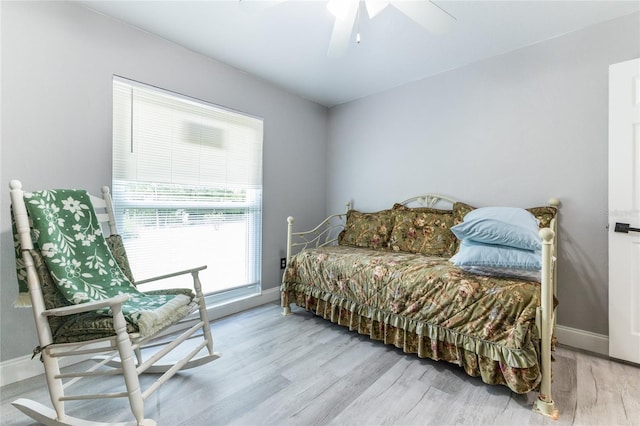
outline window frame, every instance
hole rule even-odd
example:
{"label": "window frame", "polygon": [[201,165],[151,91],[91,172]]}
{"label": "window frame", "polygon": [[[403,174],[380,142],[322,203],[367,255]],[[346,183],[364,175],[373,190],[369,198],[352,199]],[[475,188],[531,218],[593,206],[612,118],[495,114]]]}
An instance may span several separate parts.
{"label": "window frame", "polygon": [[[122,225],[124,211],[128,209],[166,209],[178,211],[182,209],[209,211],[213,210],[218,211],[245,209],[246,213],[247,231],[247,251],[246,266],[247,282],[236,286],[205,292],[208,307],[216,306],[234,300],[261,293],[262,235],[263,150],[264,136],[263,119],[246,113],[228,108],[195,98],[114,75],[112,85],[114,93],[113,120],[114,133],[113,138],[114,151],[112,155],[113,162],[112,193],[114,200],[114,208],[118,225]],[[120,196],[118,186],[124,180],[116,178],[115,164],[116,144],[116,129],[115,96],[116,84],[124,84],[133,88],[137,87],[194,104],[216,109],[220,111],[239,115],[260,121],[259,182],[257,186],[243,189],[247,191],[245,200],[241,202],[235,201],[187,201],[129,200]],[[132,108],[130,121],[132,130],[135,121]],[[133,148],[133,130],[131,131],[131,143]],[[123,235],[123,240],[126,247],[126,239]],[[145,181],[131,180],[133,182],[143,182]],[[131,100],[133,106],[133,94]]]}

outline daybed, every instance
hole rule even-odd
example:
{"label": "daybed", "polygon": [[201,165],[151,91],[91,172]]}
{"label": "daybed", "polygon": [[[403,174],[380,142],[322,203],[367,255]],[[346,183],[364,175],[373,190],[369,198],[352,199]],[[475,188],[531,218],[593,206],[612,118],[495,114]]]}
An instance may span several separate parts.
{"label": "daybed", "polygon": [[539,235],[540,251],[534,251],[541,268],[537,279],[527,276],[516,278],[484,271],[480,275],[472,268],[461,269],[449,260],[464,244],[451,232],[451,228],[464,222],[474,207],[438,195],[422,195],[397,204],[391,209],[373,213],[363,213],[347,208],[347,213],[331,215],[311,231],[293,232],[293,217],[288,217],[287,260],[281,291],[284,315],[291,314],[291,302],[335,323],[420,356],[459,364],[471,376],[480,376],[485,383],[506,385],[516,393],[540,392],[533,409],[554,418],[558,415],[551,395],[551,350],[555,320],[557,207],[560,202],[552,198],[549,206],[528,209]]}

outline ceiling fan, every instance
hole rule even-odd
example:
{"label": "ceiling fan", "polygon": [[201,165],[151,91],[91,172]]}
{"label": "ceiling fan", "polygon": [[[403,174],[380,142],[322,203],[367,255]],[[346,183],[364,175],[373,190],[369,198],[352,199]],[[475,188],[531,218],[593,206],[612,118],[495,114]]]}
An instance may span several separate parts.
{"label": "ceiling fan", "polygon": [[[372,19],[384,9],[390,5],[398,9],[408,17],[432,33],[441,34],[450,30],[456,19],[442,8],[428,0],[364,0],[365,5],[369,19]],[[346,53],[360,7],[360,0],[330,0],[326,6],[335,19],[327,56],[334,57],[340,57]],[[360,43],[359,32],[356,36],[356,41]]]}

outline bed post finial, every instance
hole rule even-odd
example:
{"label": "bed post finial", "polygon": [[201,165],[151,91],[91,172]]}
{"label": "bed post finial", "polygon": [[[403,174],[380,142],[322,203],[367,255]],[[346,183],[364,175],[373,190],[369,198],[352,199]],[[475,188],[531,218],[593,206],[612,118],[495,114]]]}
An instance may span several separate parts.
{"label": "bed post finial", "polygon": [[345,204],[345,212],[348,213],[351,208],[351,203],[350,201],[346,201]]}
{"label": "bed post finial", "polygon": [[555,234],[550,228],[544,228],[539,231],[539,235],[544,242],[551,242]]}
{"label": "bed post finial", "polygon": [[287,219],[288,226],[287,233],[287,242],[286,259],[286,263],[288,264],[291,257],[292,251],[292,237],[293,229],[294,217],[292,216],[288,216]]}
{"label": "bed post finial", "polygon": [[549,199],[548,202],[549,205],[558,208],[560,204],[560,200],[557,198],[553,197]]}

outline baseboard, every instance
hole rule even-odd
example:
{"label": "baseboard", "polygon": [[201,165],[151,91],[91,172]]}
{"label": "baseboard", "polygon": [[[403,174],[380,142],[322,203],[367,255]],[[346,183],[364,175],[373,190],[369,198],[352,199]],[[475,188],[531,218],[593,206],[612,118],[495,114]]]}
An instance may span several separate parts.
{"label": "baseboard", "polygon": [[[44,373],[44,369],[38,357],[31,359],[31,355],[24,356],[0,362],[0,386],[2,386],[37,376]],[[262,291],[259,295],[249,297],[212,308],[208,312],[210,320],[214,320],[268,303],[274,302],[280,298],[280,287],[276,287]],[[60,359],[62,367],[67,366],[82,360],[78,358]]]}
{"label": "baseboard", "polygon": [[272,288],[262,291],[259,295],[251,296],[224,305],[216,306],[208,310],[208,316],[211,321],[227,316],[246,310],[268,303],[270,303],[280,299],[280,288],[279,287]]}
{"label": "baseboard", "polygon": [[20,357],[11,359],[0,363],[0,386],[2,386],[30,378],[44,373],[44,369],[41,362],[40,363],[38,358],[31,359],[30,355]]}
{"label": "baseboard", "polygon": [[609,341],[608,336],[569,327],[558,325],[556,327],[556,335],[560,344],[600,354],[606,356],[609,354]]}

